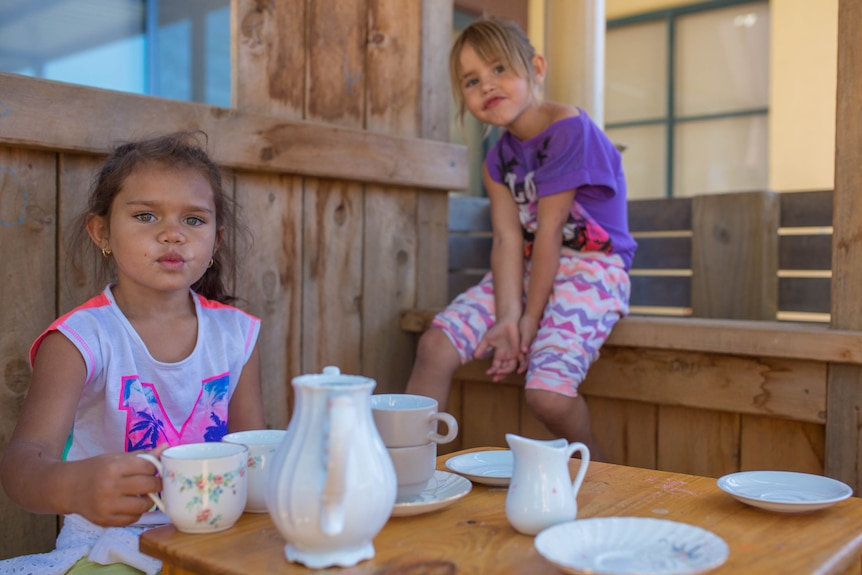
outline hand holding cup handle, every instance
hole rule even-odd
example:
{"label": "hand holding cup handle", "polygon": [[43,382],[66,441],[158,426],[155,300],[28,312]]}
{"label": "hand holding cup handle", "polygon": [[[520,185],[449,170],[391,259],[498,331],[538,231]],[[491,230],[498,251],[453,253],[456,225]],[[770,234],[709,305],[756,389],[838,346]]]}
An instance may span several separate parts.
{"label": "hand holding cup handle", "polygon": [[[161,461],[156,457],[150,453],[138,453],[137,456],[148,461],[154,465],[158,471],[159,475],[163,475],[163,467]],[[153,501],[160,511],[167,512],[164,504],[156,493],[149,492],[151,493],[147,493],[148,497]]]}

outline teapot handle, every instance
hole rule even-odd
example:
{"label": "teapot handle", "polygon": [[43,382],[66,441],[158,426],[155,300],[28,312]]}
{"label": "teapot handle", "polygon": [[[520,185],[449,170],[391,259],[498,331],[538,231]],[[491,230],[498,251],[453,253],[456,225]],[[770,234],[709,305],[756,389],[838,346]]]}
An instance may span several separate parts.
{"label": "teapot handle", "polygon": [[568,445],[566,452],[567,452],[567,458],[571,458],[572,454],[577,451],[581,454],[581,458],[578,471],[572,485],[573,494],[576,496],[580,488],[587,470],[590,460],[590,455],[589,448],[584,444],[579,442],[575,442]]}
{"label": "teapot handle", "polygon": [[322,505],[320,521],[321,530],[328,535],[339,535],[344,529],[344,502],[347,480],[347,463],[351,430],[354,428],[354,416],[355,412],[353,401],[347,395],[340,395],[331,400],[328,416],[330,426],[326,480],[322,492]]}

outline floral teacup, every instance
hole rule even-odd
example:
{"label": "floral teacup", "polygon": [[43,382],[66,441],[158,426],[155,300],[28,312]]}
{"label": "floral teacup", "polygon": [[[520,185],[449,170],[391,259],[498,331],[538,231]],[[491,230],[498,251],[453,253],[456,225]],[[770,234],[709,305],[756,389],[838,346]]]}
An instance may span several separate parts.
{"label": "floral teacup", "polygon": [[230,528],[242,514],[247,500],[247,468],[248,448],[239,444],[214,442],[189,444],[171,447],[163,451],[160,460],[148,453],[138,455],[154,464],[162,477],[162,496],[152,493],[148,494],[160,510],[166,513],[178,531],[190,533],[204,533],[221,531]]}

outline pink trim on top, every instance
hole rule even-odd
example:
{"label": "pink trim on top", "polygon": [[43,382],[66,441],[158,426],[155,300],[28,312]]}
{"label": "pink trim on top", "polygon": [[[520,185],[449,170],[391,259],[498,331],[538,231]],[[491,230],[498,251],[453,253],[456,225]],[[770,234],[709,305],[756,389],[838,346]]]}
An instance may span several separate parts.
{"label": "pink trim on top", "polygon": [[63,325],[66,319],[71,315],[79,310],[99,307],[110,306],[110,301],[107,297],[103,292],[89,300],[58,318],[44,331],[39,335],[31,346],[29,353],[29,357],[31,369],[34,363],[36,355],[41,344],[47,335],[52,331],[58,331],[59,326]]}

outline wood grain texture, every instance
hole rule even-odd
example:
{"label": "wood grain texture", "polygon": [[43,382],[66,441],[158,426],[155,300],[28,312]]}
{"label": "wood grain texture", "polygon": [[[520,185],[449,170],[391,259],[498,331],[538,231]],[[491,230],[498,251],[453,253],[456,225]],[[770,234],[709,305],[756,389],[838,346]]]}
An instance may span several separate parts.
{"label": "wood grain texture", "polygon": [[232,107],[248,112],[264,114],[296,120],[304,119],[304,110],[306,53],[305,48],[306,0],[281,0],[277,3],[257,0],[231,0]]}
{"label": "wood grain texture", "polygon": [[825,425],[797,422],[767,417],[744,415],[741,421],[740,448],[740,471],[765,469],[791,471],[823,475],[824,470]]}
{"label": "wood grain texture", "polygon": [[324,366],[337,365],[343,373],[361,374],[362,292],[362,236],[363,206],[360,185],[342,181],[309,179],[305,180],[303,211],[303,247],[302,280],[303,290],[302,321],[302,373],[320,373]]}
{"label": "wood grain texture", "polygon": [[[0,258],[0,299],[3,303],[0,315],[0,421],[0,450],[6,450],[29,387],[31,373],[28,354],[31,345],[38,335],[56,318],[57,311],[55,307],[57,207],[56,186],[56,154],[0,147],[0,244],[3,254]],[[55,515],[33,515],[20,508],[0,488],[0,513],[4,524],[15,528],[5,528],[0,539],[0,559],[22,554],[44,552],[53,548],[57,532]]]}
{"label": "wood grain texture", "polygon": [[81,269],[75,269],[70,248],[70,239],[82,222],[78,219],[87,208],[91,184],[99,169],[104,158],[100,156],[76,154],[59,154],[58,200],[59,214],[57,225],[59,266],[59,306],[58,315],[62,315],[99,293],[105,286],[97,283],[95,270],[102,257],[100,253],[88,238],[84,248],[88,250],[87,254],[81,254]]}
{"label": "wood grain texture", "polygon": [[657,439],[657,467],[662,470],[693,474],[716,478],[739,470],[740,415],[732,413],[670,406],[658,406]]}
{"label": "wood grain texture", "polygon": [[261,357],[261,381],[267,427],[286,428],[290,416],[291,378],[301,373],[302,330],[301,326],[303,293],[302,282],[302,205],[303,189],[301,177],[240,173],[237,177],[237,202],[242,208],[245,223],[250,226],[254,236],[252,245],[238,247],[240,267],[237,283],[238,306],[261,318],[262,322],[258,345]]}
{"label": "wood grain texture", "polygon": [[778,195],[772,192],[749,192],[745,193],[699,196],[692,199],[692,314],[697,317],[773,320],[777,313],[777,273],[779,205]]}
{"label": "wood grain texture", "polygon": [[585,394],[603,397],[718,410],[736,413],[765,415],[822,424],[826,419],[826,367],[824,363],[772,358],[751,358],[713,354],[626,348],[606,348],[590,369],[581,387]]}
{"label": "wood grain texture", "polygon": [[[836,329],[851,330],[862,330],[862,300],[858,296],[859,287],[862,283],[862,236],[858,233],[862,222],[862,203],[859,196],[862,180],[859,168],[862,163],[862,140],[858,137],[862,130],[862,0],[839,0],[838,29],[838,67],[836,119],[836,151],[833,232],[831,302],[831,326]],[[861,463],[862,441],[859,434],[862,399],[859,382],[862,378],[862,370],[857,366],[830,366],[828,387],[829,401],[829,419],[827,423],[826,470],[829,475],[846,481],[858,490],[862,483]]]}
{"label": "wood grain texture", "polygon": [[[725,575],[743,573],[753,575],[801,575],[806,574],[839,575],[852,568],[858,569],[862,543],[859,526],[862,521],[862,501],[852,498],[815,513],[795,515],[769,513],[744,505],[719,490],[713,478],[597,463],[591,463],[578,496],[578,518],[626,516],[659,518],[691,524],[711,531],[726,541],[730,549],[727,562],[710,573]],[[391,519],[374,539],[375,557],[347,569],[331,568],[325,572],[358,575],[420,573],[504,573],[516,575],[559,575],[560,570],[537,553],[531,537],[517,533],[505,520],[506,489],[476,485],[467,496],[450,506],[433,513]],[[141,539],[141,550],[165,561],[166,573],[207,575],[274,574],[312,573],[308,568],[284,560],[283,540],[267,514],[245,514],[233,528],[220,533],[202,535],[180,534],[170,525],[146,532]],[[444,460],[455,454],[438,457],[438,469],[445,469]],[[570,461],[570,474],[577,468],[579,460]]]}
{"label": "wood grain texture", "polygon": [[[176,130],[202,129],[209,134],[210,154],[221,165],[232,168],[420,187],[443,192],[467,187],[468,173],[466,150],[463,146],[437,141],[370,133],[360,129],[361,115],[347,122],[345,114],[357,104],[341,109],[342,100],[334,102],[340,109],[332,115],[343,119],[339,125],[323,125],[322,103],[315,92],[314,121],[295,121],[271,115],[257,114],[205,105],[99,90],[0,72],[0,83],[4,87],[0,102],[9,112],[0,117],[0,144],[97,154],[105,154],[113,143]],[[332,22],[332,13],[317,15],[318,24],[325,28]],[[313,86],[318,92],[328,85],[322,80]],[[333,77],[329,84],[339,82],[346,89],[345,79],[337,80]],[[319,13],[326,2],[313,2]],[[332,50],[332,45],[318,46],[323,51]]]}
{"label": "wood grain texture", "polygon": [[611,399],[590,395],[584,391],[590,411],[593,432],[608,458],[608,462],[650,469],[655,469],[657,464],[657,419],[658,409],[656,405],[637,401]]}

